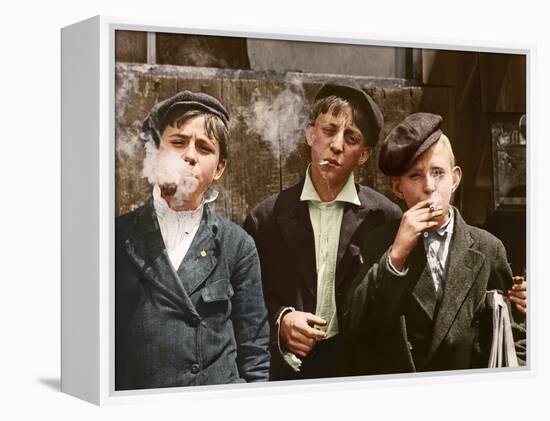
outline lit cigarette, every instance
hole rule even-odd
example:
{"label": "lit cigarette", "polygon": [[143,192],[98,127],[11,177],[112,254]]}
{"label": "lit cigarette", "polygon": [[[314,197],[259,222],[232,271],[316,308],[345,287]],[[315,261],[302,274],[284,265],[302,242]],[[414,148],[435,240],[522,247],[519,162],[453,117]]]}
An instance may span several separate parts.
{"label": "lit cigarette", "polygon": [[323,166],[329,164],[329,161],[327,160],[321,160],[319,163],[319,165]]}
{"label": "lit cigarette", "polygon": [[171,196],[175,194],[177,190],[177,184],[175,183],[171,183],[167,182],[162,185],[161,188],[164,194],[167,195]]}

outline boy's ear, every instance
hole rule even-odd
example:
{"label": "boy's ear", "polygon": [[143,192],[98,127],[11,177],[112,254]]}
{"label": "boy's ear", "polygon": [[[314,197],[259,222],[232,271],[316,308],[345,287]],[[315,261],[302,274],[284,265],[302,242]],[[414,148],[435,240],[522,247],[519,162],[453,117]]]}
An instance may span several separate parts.
{"label": "boy's ear", "polygon": [[374,148],[370,146],[366,146],[368,147],[364,147],[364,148],[359,159],[358,164],[360,166],[364,165],[372,154],[374,150]]}
{"label": "boy's ear", "polygon": [[389,181],[391,189],[396,196],[401,199],[404,199],[404,196],[401,190],[401,185],[400,178],[396,177],[391,177]]}
{"label": "boy's ear", "polygon": [[453,184],[452,185],[452,192],[455,192],[459,185],[461,180],[462,175],[462,171],[460,167],[459,166],[455,166],[452,171]]}
{"label": "boy's ear", "polygon": [[307,126],[305,130],[305,134],[307,143],[311,148],[313,141],[312,135],[313,137],[312,130],[313,132],[313,127],[311,124]]}
{"label": "boy's ear", "polygon": [[226,160],[219,160],[218,164],[216,168],[216,172],[214,176],[214,180],[216,181],[220,179],[225,169],[226,165]]}

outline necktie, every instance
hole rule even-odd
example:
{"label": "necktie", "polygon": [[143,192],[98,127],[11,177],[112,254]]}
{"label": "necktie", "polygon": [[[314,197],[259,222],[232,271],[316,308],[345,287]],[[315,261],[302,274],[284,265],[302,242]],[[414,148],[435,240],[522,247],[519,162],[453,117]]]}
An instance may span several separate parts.
{"label": "necktie", "polygon": [[433,276],[436,293],[438,301],[441,299],[444,287],[444,268],[441,261],[446,234],[442,235],[435,233],[431,233],[428,239],[427,256],[427,260]]}

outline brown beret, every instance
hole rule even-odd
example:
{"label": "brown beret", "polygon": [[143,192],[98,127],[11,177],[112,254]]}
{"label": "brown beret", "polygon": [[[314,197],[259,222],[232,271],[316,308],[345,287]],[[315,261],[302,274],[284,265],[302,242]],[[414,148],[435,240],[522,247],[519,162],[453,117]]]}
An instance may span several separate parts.
{"label": "brown beret", "polygon": [[365,139],[365,143],[370,146],[374,146],[377,144],[381,128],[383,127],[383,116],[378,106],[374,101],[357,83],[350,81],[345,82],[341,81],[329,80],[320,88],[315,97],[315,102],[330,96],[335,96],[343,99],[349,102],[353,108],[361,112],[366,121],[366,125],[362,125],[359,121],[357,123]]}
{"label": "brown beret", "polygon": [[403,174],[410,168],[417,158],[438,140],[442,133],[440,127],[443,120],[440,115],[428,113],[416,113],[408,116],[400,123],[392,129],[384,141],[381,148],[379,158],[379,168],[386,176],[399,176]]}

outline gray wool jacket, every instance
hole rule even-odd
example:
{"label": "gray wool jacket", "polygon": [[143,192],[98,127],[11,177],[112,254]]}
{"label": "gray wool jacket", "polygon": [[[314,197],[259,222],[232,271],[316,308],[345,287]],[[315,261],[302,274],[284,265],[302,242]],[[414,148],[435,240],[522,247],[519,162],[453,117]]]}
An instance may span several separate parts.
{"label": "gray wool jacket", "polygon": [[[387,269],[387,251],[394,239],[399,227],[399,221],[375,230],[360,251],[366,260],[349,290],[341,323],[345,344],[339,360],[345,375],[383,374],[404,372],[449,370],[487,367],[492,336],[492,314],[486,303],[486,291],[499,290],[505,295],[512,285],[512,274],[502,242],[488,232],[467,224],[455,207],[455,225],[449,251],[445,287],[441,302],[437,301],[431,273],[421,240],[407,260],[408,271],[406,276],[397,276]],[[512,308],[512,328],[516,352],[520,365],[526,364],[526,333],[525,318]]]}
{"label": "gray wool jacket", "polygon": [[254,242],[240,227],[215,213],[205,204],[201,223],[189,249],[177,271],[172,267],[165,249],[152,200],[141,207],[116,219],[115,302],[115,389],[119,390],[261,381],[268,381],[269,365],[269,327],[262,289],[259,262]]}

